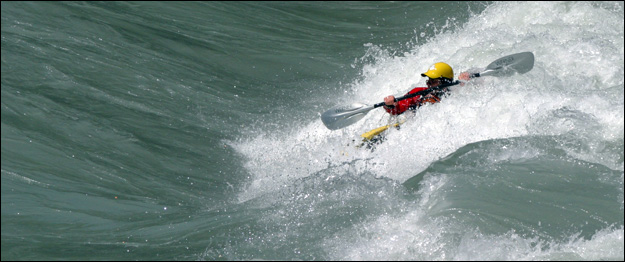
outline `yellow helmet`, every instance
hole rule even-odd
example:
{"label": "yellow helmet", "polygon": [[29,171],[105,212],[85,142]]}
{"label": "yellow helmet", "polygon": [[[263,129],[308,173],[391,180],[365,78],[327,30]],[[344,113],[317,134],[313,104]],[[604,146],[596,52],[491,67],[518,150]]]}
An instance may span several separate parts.
{"label": "yellow helmet", "polygon": [[454,76],[452,68],[448,64],[441,62],[439,62],[434,64],[429,68],[427,72],[421,74],[421,76],[426,77],[426,76],[432,79],[440,78],[442,77],[447,78],[451,80],[453,80],[453,76]]}

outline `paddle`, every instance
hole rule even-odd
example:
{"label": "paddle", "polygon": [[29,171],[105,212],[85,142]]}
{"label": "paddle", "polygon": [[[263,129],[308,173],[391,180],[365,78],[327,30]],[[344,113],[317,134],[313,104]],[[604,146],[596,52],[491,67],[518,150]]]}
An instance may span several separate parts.
{"label": "paddle", "polygon": [[[502,57],[494,61],[487,66],[485,70],[479,73],[473,74],[469,77],[474,78],[484,76],[495,76],[497,77],[510,76],[516,73],[523,74],[531,70],[534,64],[534,55],[530,52],[523,52]],[[321,120],[328,129],[333,130],[341,129],[354,123],[360,120],[371,110],[386,105],[382,102],[372,105],[367,105],[359,103],[355,103],[345,106],[338,106],[328,110],[321,115]],[[399,101],[421,95],[424,96],[432,92],[462,83],[458,80],[451,83],[428,89],[396,98],[395,101]]]}

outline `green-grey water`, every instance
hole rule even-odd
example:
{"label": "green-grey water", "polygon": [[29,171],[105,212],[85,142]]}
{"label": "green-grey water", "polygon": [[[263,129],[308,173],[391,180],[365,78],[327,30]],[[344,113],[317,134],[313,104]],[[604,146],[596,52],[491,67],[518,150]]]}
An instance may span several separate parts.
{"label": "green-grey water", "polygon": [[[624,81],[623,2],[24,2],[2,1],[1,114],[2,260],[623,260]],[[535,55],[535,67],[526,74],[507,77],[488,77],[454,90],[440,103],[421,107],[399,130],[390,130],[374,151],[353,147],[361,133],[386,124],[390,117],[381,109],[371,111],[363,120],[343,129],[330,131],[321,123],[320,114],[334,106],[355,102],[375,104],[390,94],[402,94],[411,87],[425,84],[420,74],[435,62],[444,61],[453,66],[455,73],[484,67],[501,56],[528,51]]]}

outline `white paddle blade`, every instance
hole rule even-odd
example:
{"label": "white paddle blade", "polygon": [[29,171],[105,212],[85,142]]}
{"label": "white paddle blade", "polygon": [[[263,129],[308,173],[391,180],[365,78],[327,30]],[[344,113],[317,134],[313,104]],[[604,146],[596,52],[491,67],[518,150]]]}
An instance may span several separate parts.
{"label": "white paddle blade", "polygon": [[321,115],[321,119],[324,124],[328,129],[333,130],[340,129],[344,127],[348,126],[358,121],[364,117],[368,112],[375,107],[363,104],[355,103],[348,106],[338,106],[328,110]]}
{"label": "white paddle blade", "polygon": [[534,57],[533,53],[529,52],[520,53],[509,55],[498,59],[488,65],[484,72],[480,73],[480,76],[495,76],[499,77],[506,76],[510,76],[516,73],[523,74],[530,71],[533,67],[534,63]]}

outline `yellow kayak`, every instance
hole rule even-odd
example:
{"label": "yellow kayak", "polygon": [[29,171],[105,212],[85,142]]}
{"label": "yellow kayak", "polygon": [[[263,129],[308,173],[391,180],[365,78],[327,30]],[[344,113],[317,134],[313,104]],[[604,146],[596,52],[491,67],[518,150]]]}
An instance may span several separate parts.
{"label": "yellow kayak", "polygon": [[396,123],[391,125],[387,125],[373,129],[369,131],[362,134],[361,137],[363,137],[363,141],[367,141],[371,140],[376,136],[385,131],[390,127],[397,127],[404,122],[399,122],[401,123]]}
{"label": "yellow kayak", "polygon": [[380,135],[385,131],[392,127],[399,129],[399,126],[405,122],[405,119],[403,119],[398,122],[393,124],[386,125],[373,129],[362,134],[361,136],[363,139],[360,145],[356,146],[359,148],[364,146],[369,149],[374,149],[375,145],[380,143],[384,141],[384,137]]}

